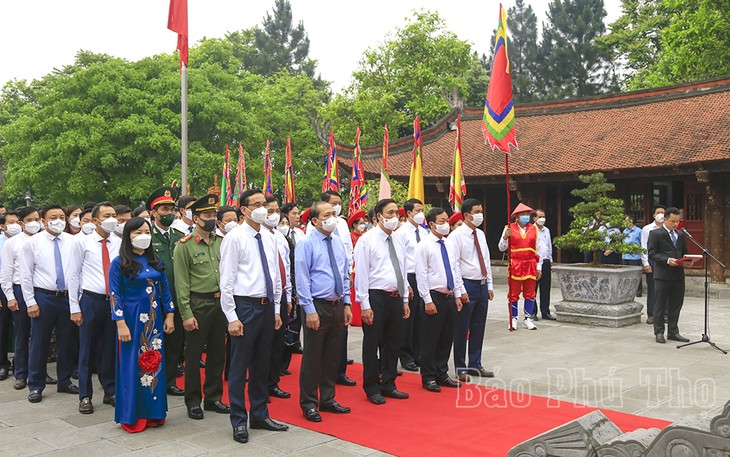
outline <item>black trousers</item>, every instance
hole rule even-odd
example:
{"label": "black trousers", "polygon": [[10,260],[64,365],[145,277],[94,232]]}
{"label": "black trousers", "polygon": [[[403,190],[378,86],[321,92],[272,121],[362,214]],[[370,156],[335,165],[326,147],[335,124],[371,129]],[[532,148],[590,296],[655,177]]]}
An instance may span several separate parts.
{"label": "black trousers", "polygon": [[420,326],[424,315],[423,310],[424,304],[418,292],[416,277],[415,273],[409,273],[407,276],[409,284],[413,292],[413,296],[409,301],[410,315],[408,319],[402,319],[402,326],[400,352],[400,361],[402,365],[413,363],[419,364],[420,360]]}
{"label": "black trousers", "polygon": [[13,337],[13,312],[9,310],[7,300],[5,295],[0,289],[0,302],[2,306],[0,309],[0,368],[5,368],[10,369],[11,365],[8,355],[10,347],[10,343]]}
{"label": "black trousers", "polygon": [[13,291],[18,304],[18,310],[13,313],[13,317],[15,329],[14,352],[14,358],[13,362],[14,368],[14,375],[16,380],[27,380],[29,369],[29,345],[31,329],[31,320],[27,313],[27,309],[20,285],[14,283]]}
{"label": "black trousers", "polygon": [[647,316],[654,316],[654,311],[656,299],[655,290],[655,281],[653,275],[653,271],[655,267],[654,263],[650,261],[650,265],[652,269],[652,273],[645,273],[646,277],[647,287]]}
{"label": "black trousers", "polygon": [[385,292],[371,289],[369,293],[369,302],[374,315],[373,325],[362,324],[363,335],[362,352],[363,368],[363,387],[367,397],[396,390],[395,380],[397,375],[397,367],[400,344],[402,340],[401,336],[403,315],[403,298],[398,295],[394,297]]}
{"label": "black trousers", "polygon": [[[96,297],[87,294],[83,294],[80,300],[80,305],[83,317],[83,323],[79,330],[80,338],[78,367],[79,383],[79,398],[82,399],[86,397],[93,398],[92,366],[96,366],[98,377],[102,385],[105,395],[111,396],[115,394],[115,372],[117,341],[116,332],[116,324],[111,318],[110,301],[104,298]],[[95,363],[99,356],[101,364]]]}
{"label": "black trousers", "polygon": [[55,328],[58,343],[57,350],[57,372],[58,382],[57,387],[60,389],[68,387],[71,383],[71,377],[74,367],[72,361],[71,347],[72,343],[71,338],[73,323],[70,319],[70,315],[68,298],[49,294],[36,290],[34,295],[40,310],[40,316],[31,320],[31,336],[29,352],[29,366],[28,385],[30,391],[38,390],[43,391],[46,385],[47,367],[47,360],[51,337]]}
{"label": "black trousers", "polygon": [[[281,375],[282,365],[284,359],[285,345],[285,341],[287,329],[287,325],[282,325],[279,330],[274,330],[271,352],[271,358],[267,384],[269,391],[278,387]],[[283,294],[280,313],[282,324],[288,318],[287,305],[285,294]]]}
{"label": "black trousers", "polygon": [[339,366],[338,369],[338,378],[342,378],[346,377],[347,359],[347,348],[349,333],[349,327],[345,326],[343,330],[343,335],[340,344]]}
{"label": "black trousers", "polygon": [[[683,302],[685,290],[685,284],[684,279],[672,281],[660,280],[655,280],[655,286],[656,298],[654,311],[656,316],[662,316],[667,313],[668,319],[668,335],[679,335],[678,323],[679,317]],[[656,318],[653,325],[655,335],[664,334],[665,326],[663,318]]]}
{"label": "black trousers", "polygon": [[539,306],[542,316],[550,315],[550,304],[551,282],[551,261],[545,258],[542,265],[542,275],[536,286],[539,292]]}
{"label": "black trousers", "polygon": [[[318,407],[318,405],[329,405],[335,401],[335,385],[340,364],[341,344],[344,331],[344,306],[341,301],[335,305],[319,299],[314,299],[314,305],[320,320],[320,327],[316,332],[303,324],[304,344],[300,375],[300,405],[303,411]],[[303,312],[302,319],[306,319]]]}
{"label": "black trousers", "polygon": [[183,354],[184,342],[184,332],[181,316],[177,307],[174,308],[174,331],[170,334],[164,334],[165,354],[166,384],[167,388],[175,386],[177,375],[177,366]]}
{"label": "black trousers", "polygon": [[[225,315],[222,311],[219,299],[190,296],[190,306],[199,328],[187,333],[185,349],[185,403],[187,407],[200,406],[204,393],[206,405],[221,400],[223,391],[223,383],[222,374],[224,369],[226,348],[225,341],[227,326]],[[206,352],[205,380],[203,388],[201,393],[200,362],[203,352]]]}
{"label": "black trousers", "polygon": [[438,313],[431,315],[424,314],[421,330],[421,363],[420,370],[423,383],[444,379],[448,377],[448,362],[451,351],[457,315],[455,300],[452,296],[447,296],[432,289],[431,296]]}
{"label": "black trousers", "polygon": [[245,389],[248,382],[248,393],[251,409],[250,413],[251,421],[262,421],[269,417],[267,404],[268,396],[267,384],[274,328],[274,304],[264,305],[245,300],[241,297],[235,296],[236,314],[244,326],[244,336],[231,336],[231,353],[229,377],[230,419],[233,428],[246,425],[249,416],[245,404]]}

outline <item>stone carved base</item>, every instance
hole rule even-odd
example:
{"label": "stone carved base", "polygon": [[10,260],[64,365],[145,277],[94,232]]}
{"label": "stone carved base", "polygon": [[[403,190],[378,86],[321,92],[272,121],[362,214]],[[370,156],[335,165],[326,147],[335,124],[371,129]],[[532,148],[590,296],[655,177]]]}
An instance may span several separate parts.
{"label": "stone carved base", "polygon": [[555,304],[557,321],[599,326],[603,326],[616,328],[635,324],[641,322],[643,305],[635,301],[619,304],[601,304],[567,301],[563,300]]}
{"label": "stone carved base", "polygon": [[[723,412],[712,420],[708,426],[699,425],[695,427],[673,424],[661,431],[654,429],[641,429],[622,435],[616,426],[601,413],[596,411],[545,433],[512,448],[506,456],[511,457],[675,457],[730,457],[730,400],[725,405]],[[692,423],[692,421],[680,421],[680,423]]]}

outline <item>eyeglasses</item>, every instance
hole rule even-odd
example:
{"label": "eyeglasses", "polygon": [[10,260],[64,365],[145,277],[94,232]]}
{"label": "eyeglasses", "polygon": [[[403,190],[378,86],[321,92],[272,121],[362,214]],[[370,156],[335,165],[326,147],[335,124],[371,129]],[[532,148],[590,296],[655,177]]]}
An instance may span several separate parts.
{"label": "eyeglasses", "polygon": [[251,207],[256,209],[264,206],[264,203],[253,203],[255,204],[250,204],[246,206],[250,208],[252,208]]}

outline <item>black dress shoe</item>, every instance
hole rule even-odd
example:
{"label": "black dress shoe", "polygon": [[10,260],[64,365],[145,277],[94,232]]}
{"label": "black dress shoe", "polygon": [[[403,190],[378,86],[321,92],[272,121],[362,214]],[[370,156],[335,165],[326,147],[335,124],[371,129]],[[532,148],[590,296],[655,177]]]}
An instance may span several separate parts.
{"label": "black dress shoe", "polygon": [[303,349],[301,345],[299,345],[292,348],[291,351],[294,354],[303,354]]}
{"label": "black dress shoe", "polygon": [[429,381],[427,382],[422,384],[422,387],[427,390],[431,392],[438,392],[442,391],[438,384],[434,381]]}
{"label": "black dress shoe", "polygon": [[341,385],[348,386],[353,387],[351,386],[356,386],[357,382],[353,380],[345,375],[346,376],[339,376],[337,379],[336,383]]}
{"label": "black dress shoe", "polygon": [[386,403],[386,400],[384,396],[380,394],[373,394],[375,395],[368,396],[367,399],[372,403],[376,405],[382,405]]}
{"label": "black dress shoe", "polygon": [[286,369],[282,371],[281,370],[280,376],[285,376],[290,375],[292,374],[290,370]]}
{"label": "black dress shoe", "polygon": [[460,382],[447,377],[436,381],[436,383],[440,386],[448,387],[453,388],[457,388],[461,386]]}
{"label": "black dress shoe", "polygon": [[276,398],[287,399],[291,397],[291,393],[287,392],[284,391],[277,386],[273,389],[269,389],[269,395]]}
{"label": "black dress shoe", "polygon": [[13,388],[16,390],[22,390],[26,388],[27,386],[27,380],[25,379],[16,379],[14,383]]}
{"label": "black dress shoe", "polygon": [[46,375],[46,384],[49,385],[55,385],[57,384],[57,380],[49,375]]}
{"label": "black dress shoe", "polygon": [[543,316],[542,314],[542,319],[545,320],[556,320],[556,318],[550,314],[544,314]]}
{"label": "black dress shoe", "polygon": [[691,341],[687,338],[679,334],[671,334],[667,336],[668,341],[669,340],[672,340],[682,342],[687,342]]}
{"label": "black dress shoe", "polygon": [[9,370],[7,367],[3,367],[1,368],[0,369],[0,381],[7,379],[9,374]]}
{"label": "black dress shoe", "polygon": [[308,410],[303,412],[304,416],[308,421],[315,422],[321,422],[322,420],[321,416],[317,410],[318,409],[312,408]]}
{"label": "black dress shoe", "polygon": [[392,391],[387,392],[383,392],[383,396],[385,397],[397,399],[407,399],[409,398],[409,394],[398,390],[397,389]]}
{"label": "black dress shoe", "polygon": [[179,363],[178,364],[177,366],[176,377],[180,377],[184,376],[184,368],[183,364]]}
{"label": "black dress shoe", "polygon": [[352,359],[347,359],[346,362],[347,365],[352,365],[354,362],[354,360]]}
{"label": "black dress shoe", "polygon": [[247,443],[249,438],[247,427],[244,424],[243,426],[233,427],[233,438],[236,442],[243,443]]}
{"label": "black dress shoe", "polygon": [[110,405],[114,407],[115,405],[115,395],[108,395],[110,396],[105,395],[103,398],[103,404]]}
{"label": "black dress shoe", "polygon": [[259,421],[253,421],[249,424],[251,429],[260,429],[272,431],[287,431],[290,427],[287,425],[278,423],[269,418]]}
{"label": "black dress shoe", "polygon": [[206,363],[205,361],[201,359],[199,362],[199,366],[200,368],[204,368],[206,367]]}
{"label": "black dress shoe", "polygon": [[72,373],[71,377],[76,380],[78,380],[78,370],[74,370]]}
{"label": "black dress shoe", "polygon": [[31,403],[39,403],[42,399],[42,392],[38,390],[34,390],[29,393],[28,397],[28,401]]}
{"label": "black dress shoe", "polygon": [[192,407],[188,407],[187,412],[189,418],[195,420],[202,420],[204,417],[204,413],[200,406],[194,406]]}
{"label": "black dress shoe", "polygon": [[79,413],[84,414],[91,414],[94,412],[94,408],[90,398],[88,397],[84,397],[79,403]]}
{"label": "black dress shoe", "polygon": [[319,409],[320,412],[326,412],[338,414],[346,414],[351,412],[350,408],[341,405],[335,401],[327,405],[321,405]]}
{"label": "black dress shoe", "polygon": [[167,389],[167,394],[173,396],[184,396],[184,390],[179,388],[176,386],[172,386]]}
{"label": "black dress shoe", "polygon": [[489,371],[483,368],[480,368],[478,371],[479,375],[484,378],[493,378],[495,375],[495,373],[491,371]]}
{"label": "black dress shoe", "polygon": [[408,371],[415,372],[419,371],[419,368],[415,363],[411,362],[404,365],[403,366],[404,369]]}
{"label": "black dress shoe", "polygon": [[203,408],[207,411],[211,411],[222,414],[230,414],[230,406],[222,403],[221,401],[216,401],[211,403],[205,403]]}
{"label": "black dress shoe", "polygon": [[67,385],[69,386],[63,387],[58,387],[57,390],[59,393],[78,394],[79,394],[79,389],[76,385],[72,384]]}
{"label": "black dress shoe", "polygon": [[657,343],[661,343],[662,344],[666,343],[666,341],[663,335],[661,334],[657,334],[655,338]]}

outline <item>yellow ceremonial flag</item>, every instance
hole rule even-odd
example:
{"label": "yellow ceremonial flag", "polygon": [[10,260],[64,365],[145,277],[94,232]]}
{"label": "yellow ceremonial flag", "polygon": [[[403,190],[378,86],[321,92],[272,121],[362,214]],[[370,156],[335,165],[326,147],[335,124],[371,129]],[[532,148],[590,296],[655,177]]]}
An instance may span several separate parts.
{"label": "yellow ceremonial flag", "polygon": [[420,123],[420,116],[416,116],[414,123],[414,140],[413,161],[410,173],[408,193],[408,199],[416,198],[425,203],[424,198],[425,197],[424,186],[422,156],[422,147]]}

